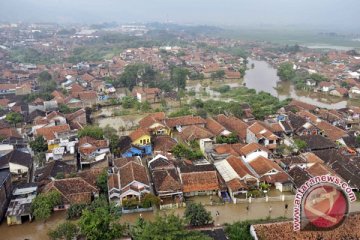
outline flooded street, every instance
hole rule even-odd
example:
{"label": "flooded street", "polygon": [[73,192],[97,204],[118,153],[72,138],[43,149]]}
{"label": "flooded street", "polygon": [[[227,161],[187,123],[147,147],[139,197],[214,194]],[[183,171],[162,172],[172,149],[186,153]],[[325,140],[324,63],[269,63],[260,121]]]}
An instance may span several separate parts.
{"label": "flooded street", "polygon": [[[264,202],[247,204],[248,203],[236,204],[228,203],[223,205],[209,206],[205,208],[211,212],[215,225],[221,225],[227,223],[232,223],[236,221],[250,220],[255,219],[276,218],[281,217],[292,218],[293,201]],[[27,239],[31,240],[48,239],[47,232],[52,229],[65,220],[65,212],[57,212],[45,223],[36,221],[15,226],[7,226],[6,222],[3,222],[0,226],[0,240],[22,240]],[[168,214],[173,213],[176,215],[183,216],[185,208],[180,209],[166,210],[162,211],[158,210],[155,212],[143,212],[142,217],[146,220],[153,220],[156,214]],[[139,216],[138,212],[133,214],[123,214],[120,221],[122,223],[127,223],[131,224],[135,222]],[[358,201],[351,204],[350,211],[353,212],[360,212],[360,202]],[[285,209],[285,203],[288,203],[288,210]],[[221,214],[216,217],[216,210]],[[269,211],[271,205],[272,210],[270,213]],[[249,206],[249,210],[247,210],[246,206]]]}

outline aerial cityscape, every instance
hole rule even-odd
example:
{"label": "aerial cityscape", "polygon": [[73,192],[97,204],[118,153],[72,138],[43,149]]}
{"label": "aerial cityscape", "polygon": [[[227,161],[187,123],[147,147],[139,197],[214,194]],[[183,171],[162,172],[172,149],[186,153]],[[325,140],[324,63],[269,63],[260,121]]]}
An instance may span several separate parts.
{"label": "aerial cityscape", "polygon": [[360,239],[360,41],[358,1],[350,0],[346,3],[335,0],[312,2],[308,0],[294,2],[267,0],[244,1],[224,0],[222,4],[211,1],[119,1],[19,0],[0,4],[0,239],[9,240],[61,239],[108,240],[114,239],[155,240],[187,239],[194,240],[341,239]]}

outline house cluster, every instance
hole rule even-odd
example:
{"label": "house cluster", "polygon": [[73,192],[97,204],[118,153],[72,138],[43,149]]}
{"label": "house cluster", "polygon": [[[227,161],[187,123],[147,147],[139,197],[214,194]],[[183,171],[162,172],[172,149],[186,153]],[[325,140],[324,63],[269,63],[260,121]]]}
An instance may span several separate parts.
{"label": "house cluster", "polygon": [[[273,116],[269,116],[263,121],[240,119],[222,114],[204,119],[198,116],[187,116],[168,118],[161,112],[148,115],[139,122],[139,127],[121,140],[118,154],[113,161],[113,167],[109,176],[109,198],[120,206],[129,199],[137,198],[140,202],[142,197],[153,186],[154,193],[161,199],[161,208],[180,206],[187,197],[202,195],[217,195],[225,201],[235,202],[239,199],[246,199],[259,196],[259,191],[265,196],[268,191],[275,191],[280,195],[284,192],[294,192],[310,177],[324,175],[335,175],[347,182],[354,191],[358,191],[360,182],[358,158],[360,147],[358,138],[359,108],[350,108],[335,110],[320,109],[314,106],[294,100]],[[187,147],[192,151],[200,151],[202,156],[195,159],[179,154],[178,145]],[[236,142],[224,143],[228,137],[236,135]]]}

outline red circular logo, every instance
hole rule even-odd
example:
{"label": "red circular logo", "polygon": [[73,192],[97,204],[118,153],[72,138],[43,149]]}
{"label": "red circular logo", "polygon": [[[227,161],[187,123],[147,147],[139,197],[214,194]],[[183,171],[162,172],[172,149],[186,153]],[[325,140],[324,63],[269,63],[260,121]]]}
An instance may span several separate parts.
{"label": "red circular logo", "polygon": [[327,229],[334,228],[338,226],[342,223],[346,216],[348,212],[348,202],[345,193],[338,187],[334,185],[330,184],[322,184],[313,187],[309,189],[306,197],[303,203],[303,207],[305,216],[310,224],[314,227],[321,229]]}

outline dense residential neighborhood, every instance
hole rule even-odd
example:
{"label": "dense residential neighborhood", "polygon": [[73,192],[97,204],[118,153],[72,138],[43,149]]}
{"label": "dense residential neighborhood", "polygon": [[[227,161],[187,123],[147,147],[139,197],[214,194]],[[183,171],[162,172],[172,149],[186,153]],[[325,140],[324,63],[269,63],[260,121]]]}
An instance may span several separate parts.
{"label": "dense residential neighborhood", "polygon": [[[143,213],[188,208],[198,202],[211,206],[223,206],[227,204],[241,204],[248,206],[255,202],[291,202],[298,188],[312,177],[326,175],[335,176],[347,183],[358,196],[360,187],[360,107],[351,103],[341,108],[326,108],[293,98],[279,99],[267,93],[248,89],[243,81],[249,68],[248,59],[258,59],[278,68],[278,74],[282,82],[290,81],[297,90],[328,97],[357,99],[360,94],[360,56],[352,51],[334,51],[320,52],[302,47],[294,52],[279,52],[269,49],[266,43],[245,43],[241,41],[202,36],[181,35],[177,37],[188,44],[170,46],[158,42],[150,46],[141,42],[137,47],[124,47],[107,59],[94,59],[74,54],[83,45],[91,46],[96,39],[106,42],[108,38],[105,32],[76,29],[74,33],[60,34],[62,29],[56,25],[12,25],[2,24],[0,31],[0,216],[8,225],[29,224],[28,222],[46,220],[55,212],[66,211],[70,219],[82,218],[103,201],[110,210],[112,205],[118,207],[123,215]],[[259,235],[269,236],[266,230],[274,226],[264,224],[254,226]],[[231,51],[222,51],[221,47],[247,49],[246,54],[235,54]],[[138,39],[131,35],[113,35],[118,42]],[[39,59],[32,59],[34,53],[21,53],[20,49],[27,49],[39,53]],[[134,27],[137,34],[146,35],[146,27]],[[290,66],[289,77],[281,71]],[[50,209],[46,213],[41,201]],[[51,62],[42,59],[50,56]],[[121,28],[126,32],[131,26]],[[209,219],[204,226],[213,223]]]}

